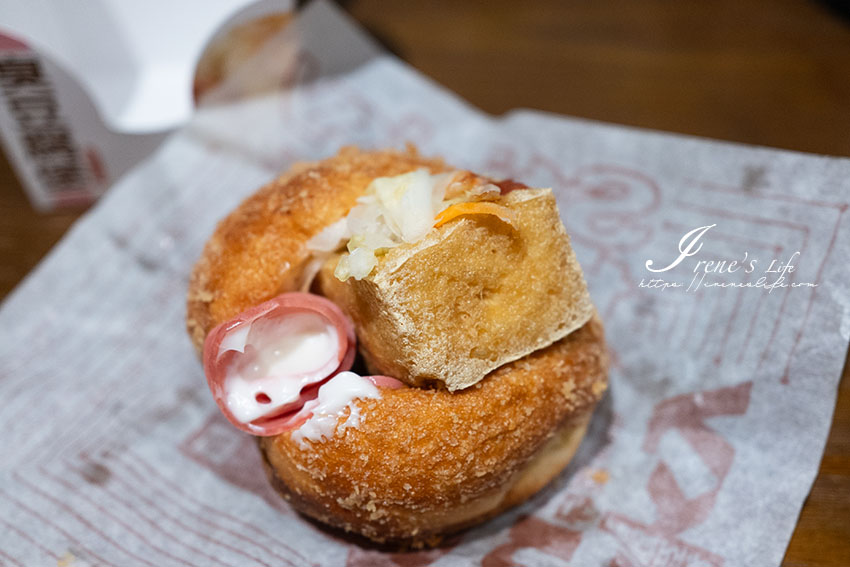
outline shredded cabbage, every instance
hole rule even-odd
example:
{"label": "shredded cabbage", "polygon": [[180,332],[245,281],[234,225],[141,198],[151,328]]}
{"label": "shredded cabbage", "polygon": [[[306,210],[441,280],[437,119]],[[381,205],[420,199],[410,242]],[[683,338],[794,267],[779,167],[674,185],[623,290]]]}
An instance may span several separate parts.
{"label": "shredded cabbage", "polygon": [[343,281],[351,277],[359,280],[369,275],[377,263],[377,258],[389,249],[404,243],[414,243],[421,239],[433,228],[436,216],[445,205],[443,201],[447,187],[455,172],[431,175],[427,169],[421,168],[398,176],[375,178],[346,217],[349,239],[347,245],[348,254],[342,256],[335,270],[335,276]]}
{"label": "shredded cabbage", "polygon": [[374,179],[346,217],[326,228],[308,241],[307,246],[316,253],[331,253],[345,246],[348,251],[341,256],[333,275],[343,282],[350,277],[360,280],[368,276],[377,264],[378,260],[387,250],[405,243],[415,243],[425,236],[435,225],[439,213],[448,207],[471,200],[477,201],[496,198],[501,194],[499,188],[465,171],[457,171],[432,175],[427,169],[421,168],[401,175]]}

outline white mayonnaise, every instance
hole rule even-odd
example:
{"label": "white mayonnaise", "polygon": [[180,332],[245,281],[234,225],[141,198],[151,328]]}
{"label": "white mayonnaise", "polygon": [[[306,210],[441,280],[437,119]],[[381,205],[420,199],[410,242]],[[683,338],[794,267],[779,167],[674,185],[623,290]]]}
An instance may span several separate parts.
{"label": "white mayonnaise", "polygon": [[[360,423],[360,415],[359,408],[352,402],[356,399],[377,399],[381,397],[379,389],[369,380],[355,373],[346,371],[339,373],[319,388],[317,399],[312,402],[312,416],[296,430],[292,434],[292,439],[297,442],[302,449],[309,449],[308,441],[317,442],[333,437],[336,431],[341,431],[349,427],[358,427]],[[339,419],[343,416],[347,407],[350,411],[348,418],[343,422],[338,424]]]}
{"label": "white mayonnaise", "polygon": [[275,317],[260,318],[230,332],[220,345],[219,356],[229,349],[243,353],[234,359],[227,371],[225,382],[226,402],[229,410],[239,422],[248,423],[298,399],[304,386],[322,379],[334,371],[338,363],[339,339],[337,328],[318,313],[297,312]]}

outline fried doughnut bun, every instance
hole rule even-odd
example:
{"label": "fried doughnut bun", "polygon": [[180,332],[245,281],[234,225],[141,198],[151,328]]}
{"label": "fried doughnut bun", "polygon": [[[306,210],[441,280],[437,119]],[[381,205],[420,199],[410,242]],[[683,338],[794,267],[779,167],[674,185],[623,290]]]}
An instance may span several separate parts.
{"label": "fried doughnut bun", "polygon": [[[607,358],[602,326],[595,316],[577,330],[546,347],[500,367],[469,388],[454,392],[439,388],[381,389],[381,399],[356,400],[362,418],[359,426],[337,431],[333,438],[311,443],[306,450],[287,433],[257,439],[271,483],[297,510],[317,520],[378,542],[417,547],[437,544],[443,536],[484,521],[530,497],[564,469],[580,443],[593,410],[607,386]],[[219,224],[192,272],[188,295],[187,330],[200,353],[206,336],[216,325],[276,295],[302,287],[311,258],[306,241],[344,216],[375,177],[398,175],[423,166],[435,173],[450,170],[442,161],[419,157],[414,150],[365,152],[345,147],[337,156],[320,162],[299,165],[249,198]]]}

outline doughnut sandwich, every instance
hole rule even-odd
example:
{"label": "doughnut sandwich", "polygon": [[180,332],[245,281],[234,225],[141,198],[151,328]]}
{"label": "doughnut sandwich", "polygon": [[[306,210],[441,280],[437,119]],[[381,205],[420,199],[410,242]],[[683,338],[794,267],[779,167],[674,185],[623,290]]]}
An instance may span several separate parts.
{"label": "doughnut sandwich", "polygon": [[187,306],[187,330],[203,361],[207,381],[219,409],[235,427],[256,436],[270,482],[299,512],[326,524],[392,546],[432,546],[447,535],[478,524],[527,499],[560,473],[575,453],[595,407],[607,387],[607,355],[603,331],[550,190],[530,188],[516,182],[491,179],[406,150],[363,151],[350,147],[323,161],[299,164],[255,193],[219,223],[191,273]]}

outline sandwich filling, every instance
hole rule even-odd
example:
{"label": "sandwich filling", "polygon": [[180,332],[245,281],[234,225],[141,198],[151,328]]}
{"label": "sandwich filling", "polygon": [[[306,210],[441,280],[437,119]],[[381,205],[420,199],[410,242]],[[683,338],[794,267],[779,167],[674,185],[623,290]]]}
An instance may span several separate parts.
{"label": "sandwich filling", "polygon": [[226,403],[233,416],[242,423],[248,423],[269,414],[284,411],[297,400],[304,388],[325,378],[338,368],[337,352],[342,341],[334,325],[317,313],[304,311],[261,317],[245,323],[226,335],[219,348],[219,357],[229,352],[234,353],[225,378]]}
{"label": "sandwich filling", "polygon": [[501,195],[501,188],[467,171],[432,174],[424,167],[401,175],[374,179],[346,217],[330,226],[308,241],[307,246],[315,252],[333,252],[345,245],[348,251],[341,256],[334,273],[339,280],[344,281],[351,277],[359,280],[368,276],[377,264],[379,257],[394,247],[418,242],[433,229],[461,215],[474,214],[492,214],[506,222],[513,223],[512,211],[489,201]]}
{"label": "sandwich filling", "polygon": [[[359,408],[351,402],[355,399],[375,399],[381,397],[378,388],[373,382],[350,371],[346,371],[338,374],[319,388],[317,398],[306,403],[303,411],[309,411],[311,415],[293,434],[293,438],[303,448],[307,447],[306,440],[317,442],[333,436],[337,431],[341,431],[349,427],[358,427],[360,422],[360,415]],[[348,416],[345,420],[338,424],[347,410]]]}
{"label": "sandwich filling", "polygon": [[303,446],[306,440],[319,441],[332,435],[338,418],[348,410],[349,416],[341,428],[359,425],[359,412],[353,403],[354,399],[381,397],[377,387],[398,388],[402,383],[388,377],[362,377],[349,371],[355,355],[355,340],[352,324],[332,302],[320,296],[300,293],[287,293],[257,306],[212,330],[205,343],[204,366],[210,388],[219,407],[233,425],[255,435],[275,435],[285,431],[305,429],[298,438]]}

